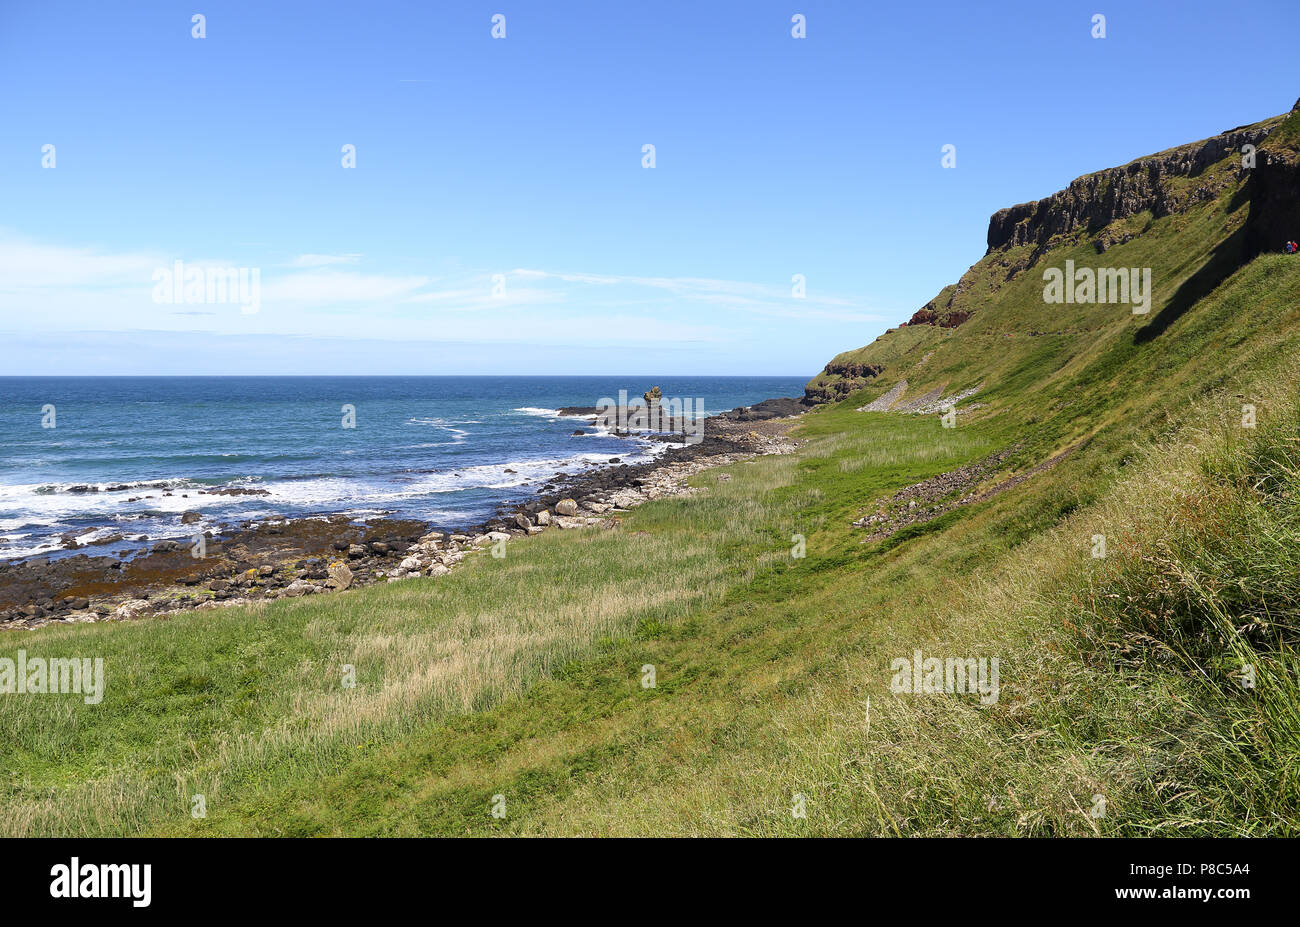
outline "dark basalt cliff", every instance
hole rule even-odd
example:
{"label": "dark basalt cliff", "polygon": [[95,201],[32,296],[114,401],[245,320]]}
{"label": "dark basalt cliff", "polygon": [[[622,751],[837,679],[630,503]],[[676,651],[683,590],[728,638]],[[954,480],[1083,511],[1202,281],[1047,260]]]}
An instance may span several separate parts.
{"label": "dark basalt cliff", "polygon": [[[1258,146],[1276,125],[1263,124],[1233,129],[1205,140],[1180,147],[1076,179],[1066,189],[1044,199],[999,210],[991,217],[987,234],[988,252],[1024,245],[1044,245],[1052,238],[1082,229],[1087,234],[1095,234],[1111,223],[1149,210],[1156,219],[1184,210],[1197,203],[1212,199],[1249,170],[1205,176],[1206,170],[1231,155],[1241,158],[1244,145]],[[1177,178],[1203,179],[1201,183],[1188,184],[1172,182]]]}
{"label": "dark basalt cliff", "polygon": [[1251,206],[1246,228],[1246,249],[1251,257],[1263,252],[1278,250],[1286,240],[1300,240],[1300,100],[1298,100],[1289,118],[1268,141],[1259,154],[1256,167],[1251,173],[1247,186]]}
{"label": "dark basalt cliff", "polygon": [[[1148,212],[1152,220],[1186,211],[1232,190],[1248,205],[1240,260],[1244,262],[1264,251],[1280,251],[1285,241],[1296,239],[1300,207],[1300,104],[1299,100],[1289,114],[1240,128],[1075,179],[1067,188],[1046,198],[998,210],[989,221],[985,259],[911,316],[908,324],[926,324],[952,328],[964,323],[977,309],[970,297],[980,272],[993,260],[1005,280],[1033,266],[1046,251],[1070,240],[1090,239],[1099,255],[1142,232],[1122,221]],[[1246,155],[1253,149],[1254,165],[1250,166]],[[1027,245],[1029,252],[1010,252]]]}
{"label": "dark basalt cliff", "polygon": [[[1198,272],[1203,286],[1218,280],[1261,253],[1281,251],[1288,240],[1300,240],[1300,104],[1297,100],[1291,112],[1077,178],[1068,187],[1048,197],[998,210],[989,220],[986,255],[915,313],[907,324],[956,328],[996,300],[1002,287],[1043,260],[1052,249],[1090,244],[1099,255],[1142,235],[1152,222],[1225,198],[1234,231],[1208,260],[1214,262],[1213,273]],[[805,389],[807,401],[817,403],[839,400],[864,387],[884,369],[879,364],[831,362]]]}

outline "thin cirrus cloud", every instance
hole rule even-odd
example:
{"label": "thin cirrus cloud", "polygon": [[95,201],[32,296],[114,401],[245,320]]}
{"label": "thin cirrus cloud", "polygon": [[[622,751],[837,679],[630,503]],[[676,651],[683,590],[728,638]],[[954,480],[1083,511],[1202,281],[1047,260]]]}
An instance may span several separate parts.
{"label": "thin cirrus cloud", "polygon": [[290,262],[289,266],[300,268],[312,268],[328,266],[356,264],[360,261],[362,255],[358,253],[332,254],[315,254],[309,253],[298,255],[294,260]]}
{"label": "thin cirrus cloud", "polygon": [[0,290],[19,290],[51,287],[108,286],[150,282],[152,273],[163,262],[158,255],[143,253],[107,253],[93,248],[52,246],[32,242],[4,233],[0,238]]}
{"label": "thin cirrus cloud", "polygon": [[406,302],[414,304],[424,304],[450,311],[473,311],[514,308],[564,302],[567,296],[563,291],[513,286],[507,284],[501,292],[495,291],[490,277],[484,275],[481,280],[476,279],[469,285],[460,285],[453,289],[432,290],[412,295]]}
{"label": "thin cirrus cloud", "polygon": [[[692,318],[702,307],[769,317],[833,323],[878,323],[882,316],[855,310],[856,301],[814,291],[797,300],[786,286],[710,278],[625,275],[518,268],[507,272],[465,271],[446,277],[365,272],[361,253],[302,253],[285,263],[263,265],[260,277],[262,318],[282,331],[315,331],[310,320],[315,308],[335,315],[355,309],[373,326],[384,316],[418,325],[449,321],[448,313],[511,313],[512,327],[521,320],[520,313],[536,306],[560,311],[575,326],[585,315],[590,325],[605,329],[611,317],[651,312],[649,319],[679,309],[678,323]],[[93,247],[50,245],[0,233],[0,307],[15,323],[3,327],[28,330],[84,328],[91,320],[116,319],[122,330],[158,324],[160,308],[151,301],[155,271],[183,260],[186,268],[231,268],[239,263],[144,251],[117,253]],[[164,310],[181,325],[187,316],[197,321],[215,307],[171,305]],[[696,334],[707,342],[722,338],[726,328],[716,324]],[[479,339],[490,343],[498,333],[477,323]],[[35,317],[29,312],[35,298],[49,312]],[[474,337],[473,328],[457,326],[461,337]]]}
{"label": "thin cirrus cloud", "polygon": [[[796,300],[787,289],[777,286],[708,278],[619,275],[579,272],[560,272],[519,268],[504,274],[481,272],[463,274],[439,288],[433,287],[434,279],[416,276],[398,277],[329,271],[288,276],[268,286],[266,298],[331,303],[387,301],[423,305],[451,311],[480,311],[590,301],[604,308],[662,302],[664,298],[707,303],[719,307],[771,317],[851,323],[873,323],[883,321],[883,315],[853,311],[856,301],[832,295],[812,295]],[[291,266],[316,268],[358,263],[358,254],[327,255],[301,254]],[[600,288],[605,293],[583,292]],[[533,285],[519,286],[521,279]]]}
{"label": "thin cirrus cloud", "polygon": [[315,271],[289,274],[262,281],[262,297],[264,302],[288,301],[322,303],[372,303],[376,301],[394,301],[409,297],[429,284],[432,278],[420,275],[406,276],[394,276],[332,271]]}
{"label": "thin cirrus cloud", "polygon": [[613,287],[628,291],[647,290],[664,292],[678,299],[708,303],[718,306],[771,317],[809,319],[854,323],[869,323],[882,321],[884,317],[878,314],[850,311],[857,302],[842,297],[810,295],[796,299],[789,289],[778,286],[709,278],[683,277],[662,277],[558,272],[521,268],[511,272],[510,276],[536,280],[553,280],[598,287]]}

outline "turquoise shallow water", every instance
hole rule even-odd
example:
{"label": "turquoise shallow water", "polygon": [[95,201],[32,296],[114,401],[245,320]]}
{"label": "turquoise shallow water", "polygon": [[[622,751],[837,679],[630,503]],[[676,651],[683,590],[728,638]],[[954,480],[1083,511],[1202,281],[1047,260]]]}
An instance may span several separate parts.
{"label": "turquoise shallow water", "polygon": [[[663,445],[597,433],[557,413],[562,406],[592,406],[625,390],[634,398],[654,384],[666,398],[698,399],[707,415],[777,396],[801,396],[806,377],[171,377],[55,378],[0,378],[0,558],[20,557],[58,549],[69,531],[85,541],[112,535],[173,537],[248,518],[346,513],[360,518],[394,514],[453,525],[480,522],[501,502],[527,497],[558,473],[575,474],[617,456],[628,463],[646,459]],[[268,490],[269,496],[198,496],[198,489],[240,487]],[[203,521],[180,528],[180,514],[196,509]],[[355,428],[343,428],[346,405],[355,410]],[[45,407],[53,406],[53,428],[42,427]]]}

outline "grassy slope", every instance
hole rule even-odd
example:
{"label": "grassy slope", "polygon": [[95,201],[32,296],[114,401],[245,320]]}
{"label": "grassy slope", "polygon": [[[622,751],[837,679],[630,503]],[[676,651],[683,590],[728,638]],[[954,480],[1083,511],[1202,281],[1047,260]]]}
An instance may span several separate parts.
{"label": "grassy slope", "polygon": [[[926,326],[906,326],[898,329],[892,329],[878,337],[869,345],[842,353],[833,358],[830,364],[877,363],[894,369],[915,364],[946,336],[953,333],[949,330]],[[838,374],[828,374],[823,371],[811,381],[809,385],[832,386],[845,378]]]}
{"label": "grassy slope", "polygon": [[[890,363],[872,387],[806,419],[800,454],[739,464],[726,484],[703,475],[700,495],[639,508],[617,532],[556,532],[513,546],[505,561],[483,558],[440,580],[414,580],[325,598],[137,623],[56,628],[0,639],[0,653],[104,656],[110,685],[99,707],[54,697],[0,700],[3,833],[842,833],[994,833],[1291,832],[1300,820],[1294,686],[1284,639],[1294,632],[1297,531],[1294,371],[1282,364],[1300,336],[1300,260],[1264,256],[1208,289],[1204,270],[1245,217],[1229,197],[1165,220],[1104,256],[1107,266],[1152,266],[1158,295],[1151,317],[1135,320],[1124,307],[1044,306],[1040,269],[1001,284],[972,320],[951,333],[906,328],[876,342]],[[1009,447],[1022,470],[1069,446],[1074,453],[1015,489],[881,544],[863,544],[847,523],[892,490]],[[920,647],[928,654],[1001,658],[1003,697],[990,709],[964,698],[891,696],[889,662]],[[902,377],[921,390],[985,384],[983,409],[945,431],[934,418],[853,412]],[[1087,244],[1063,242],[1038,267],[1101,262]],[[1244,658],[1259,666],[1259,688],[1247,694],[1228,678]],[[1260,429],[1239,429],[1240,393],[1260,406]],[[207,820],[189,818],[189,795],[207,795]],[[1094,533],[1107,535],[1110,557],[1088,556]],[[342,663],[357,665],[358,688],[339,685]],[[794,793],[807,796],[807,819],[790,815]],[[806,558],[790,557],[793,534],[807,536]],[[640,687],[643,664],[656,666],[657,688]],[[495,794],[507,797],[504,820],[487,813]],[[1106,816],[1089,817],[1095,794],[1107,797]]]}

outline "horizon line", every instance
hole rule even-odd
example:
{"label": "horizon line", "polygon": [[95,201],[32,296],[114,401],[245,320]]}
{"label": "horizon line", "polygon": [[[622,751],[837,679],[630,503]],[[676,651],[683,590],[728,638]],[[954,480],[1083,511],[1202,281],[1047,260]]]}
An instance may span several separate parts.
{"label": "horizon line", "polygon": [[681,378],[686,377],[702,379],[751,378],[805,378],[807,374],[691,374],[687,373],[669,374],[608,373],[594,374],[420,374],[390,373],[386,374],[0,374],[0,380],[13,379],[122,378],[160,378],[183,379],[216,378],[302,378],[325,377],[378,378],[393,377],[416,378],[461,378],[522,379],[551,378],[560,379],[626,377],[647,378]]}

